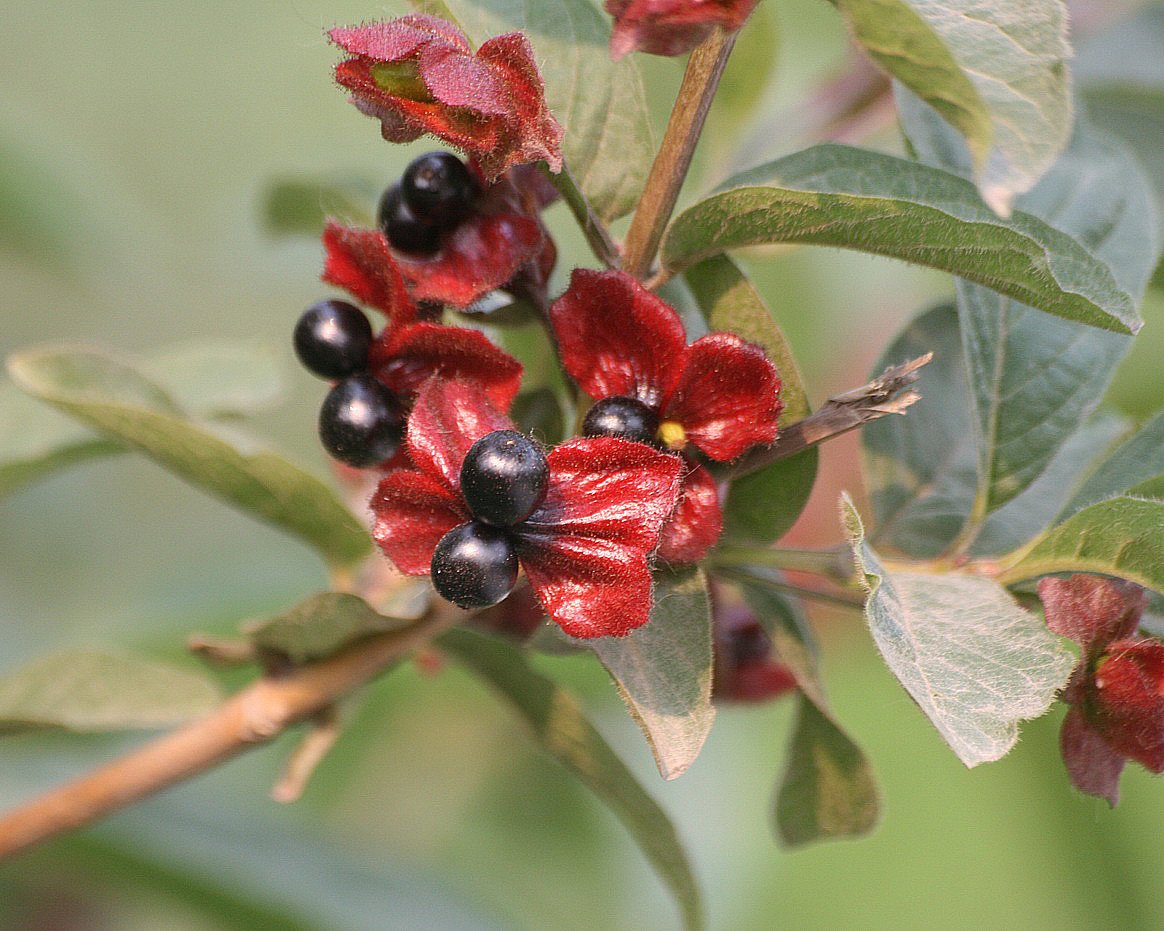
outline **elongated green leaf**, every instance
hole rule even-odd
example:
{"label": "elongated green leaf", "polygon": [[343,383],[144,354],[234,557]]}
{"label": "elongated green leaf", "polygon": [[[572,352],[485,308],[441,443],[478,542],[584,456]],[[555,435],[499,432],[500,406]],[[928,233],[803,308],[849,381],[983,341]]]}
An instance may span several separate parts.
{"label": "elongated green leaf", "polygon": [[688,928],[700,927],[703,922],[699,892],[684,850],[668,817],[650,797],[585,716],[575,699],[532,669],[520,653],[503,642],[456,629],[440,637],[439,645],[493,686],[530,725],[540,745],[594,792],[625,825],[676,897]]}
{"label": "elongated green leaf", "polygon": [[935,359],[924,368],[920,385],[922,399],[911,407],[906,417],[885,417],[864,426],[861,438],[862,463],[874,515],[871,541],[922,558],[937,556],[957,537],[971,510],[977,481],[974,438],[956,310],[950,305],[940,305],[921,314],[891,343],[872,371],[879,374],[885,367],[932,351]]}
{"label": "elongated green leaf", "polygon": [[672,780],[685,772],[700,752],[716,714],[711,703],[712,649],[710,608],[705,578],[698,570],[690,569],[657,575],[651,621],[624,637],[604,637],[585,641],[612,676],[631,713],[646,737],[663,778]]}
{"label": "elongated green leaf", "polygon": [[368,534],[325,484],[272,452],[255,450],[236,437],[226,438],[209,426],[186,417],[167,394],[128,364],[91,348],[48,347],[23,351],[9,359],[9,372],[20,387],[112,438],[141,451],[188,482],[296,536],[315,547],[332,566],[349,566],[363,558],[371,548]]}
{"label": "elongated green leaf", "polygon": [[743,583],[746,600],[771,637],[776,654],[795,674],[800,691],[796,725],[789,743],[788,763],[775,799],[775,822],[782,842],[792,848],[815,841],[860,836],[872,830],[878,820],[880,803],[872,768],[860,747],[845,733],[829,712],[815,658],[815,645],[807,623],[782,596],[757,584]]}
{"label": "elongated green leaf", "polygon": [[1022,3],[978,4],[970,6],[945,0],[833,0],[848,22],[856,39],[884,69],[927,101],[964,138],[973,160],[975,179],[985,201],[999,214],[1008,215],[1014,194],[1028,190],[1053,163],[1066,144],[1071,130],[1072,107],[1068,67],[1067,14],[1062,0],[1026,0]]}
{"label": "elongated green leaf", "polygon": [[34,728],[59,728],[84,732],[167,727],[208,712],[219,702],[220,694],[213,682],[201,671],[184,669],[153,661],[92,650],[72,650],[45,657],[0,678],[0,731]]}
{"label": "elongated green leaf", "polygon": [[[763,347],[780,372],[784,407],[781,417],[782,425],[796,422],[809,414],[810,410],[800,373],[787,341],[763,299],[739,267],[727,255],[710,257],[688,269],[684,276],[711,330],[731,332]],[[724,508],[724,540],[761,544],[773,542],[790,529],[808,501],[815,480],[818,458],[817,447],[810,447],[800,454],[732,482]]]}
{"label": "elongated green leaf", "polygon": [[1093,572],[1127,579],[1164,594],[1164,500],[1120,496],[1086,507],[1049,532],[1013,567],[1001,579],[1010,584],[1059,572]]}
{"label": "elongated green leaf", "polygon": [[747,245],[782,242],[798,242],[830,245],[890,256],[948,271],[1061,317],[1117,332],[1135,332],[1140,325],[1131,296],[1119,287],[1110,270],[1070,236],[1019,210],[1003,221],[980,201],[972,184],[945,171],[886,155],[831,144],[811,148],[732,178],[715,193],[676,217],[661,246],[664,262],[671,270],[680,270],[710,255]]}
{"label": "elongated green leaf", "polygon": [[245,631],[251,643],[261,650],[276,652],[296,663],[303,663],[329,656],[358,639],[407,626],[408,621],[387,617],[375,611],[360,597],[348,593],[324,592],[309,597],[288,611],[273,618],[247,624]]}
{"label": "elongated green leaf", "polygon": [[1075,660],[1036,616],[1020,608],[1000,584],[982,576],[888,573],[865,540],[860,518],[848,497],[842,498],[842,516],[867,592],[866,615],[872,635],[887,665],[964,764],[969,767],[1002,758],[1018,739],[1017,722],[1044,714],[1073,668]]}
{"label": "elongated green leaf", "polygon": [[610,23],[590,0],[540,0],[535,4],[522,0],[412,0],[416,8],[454,18],[475,43],[515,29],[529,36],[545,84],[547,104],[564,128],[563,150],[568,167],[599,216],[610,221],[633,209],[655,152],[643,82],[634,55],[612,63],[608,50]]}
{"label": "elongated green leaf", "polygon": [[1106,457],[1088,477],[1059,516],[1066,517],[1092,504],[1135,490],[1134,497],[1159,497],[1160,495],[1146,493],[1145,485],[1164,476],[1164,412],[1155,417]]}
{"label": "elongated green leaf", "polygon": [[284,178],[271,181],[264,192],[263,220],[266,231],[278,235],[304,235],[312,237],[321,236],[326,218],[332,217],[352,226],[369,227],[373,225],[373,210],[383,185],[375,183],[369,178],[350,176],[330,178]]}

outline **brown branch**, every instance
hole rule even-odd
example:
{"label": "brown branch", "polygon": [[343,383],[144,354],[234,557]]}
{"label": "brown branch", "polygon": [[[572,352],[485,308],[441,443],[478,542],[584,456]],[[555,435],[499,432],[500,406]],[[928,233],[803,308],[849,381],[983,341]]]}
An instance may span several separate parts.
{"label": "brown branch", "polygon": [[647,275],[687,174],[704,123],[735,40],[736,32],[728,34],[717,27],[707,39],[692,51],[662,143],[653,163],[624,244],[622,269],[641,280]]}
{"label": "brown branch", "polygon": [[880,377],[863,386],[828,399],[816,413],[783,429],[776,442],[770,446],[753,451],[736,462],[729,470],[728,476],[734,478],[749,474],[782,459],[792,456],[809,447],[841,435],[864,424],[890,414],[904,414],[905,410],[921,398],[920,393],[911,387],[918,379],[918,370],[931,361],[933,353],[927,354],[896,366],[888,367]]}
{"label": "brown branch", "polygon": [[63,786],[56,788],[0,818],[0,860],[67,831],[76,829],[273,739],[291,726],[320,714],[337,700],[362,685],[430,639],[470,615],[442,602],[409,627],[363,639],[324,661],[296,668],[282,676],[261,678],[219,706],[217,710]]}

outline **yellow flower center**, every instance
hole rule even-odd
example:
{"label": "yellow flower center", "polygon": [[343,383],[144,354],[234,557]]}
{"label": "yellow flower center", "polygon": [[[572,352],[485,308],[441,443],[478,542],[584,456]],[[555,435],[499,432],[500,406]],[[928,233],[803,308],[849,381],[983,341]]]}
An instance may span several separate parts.
{"label": "yellow flower center", "polygon": [[686,433],[682,425],[675,421],[668,420],[662,422],[659,427],[657,433],[660,440],[669,450],[676,451],[683,449],[687,443]]}

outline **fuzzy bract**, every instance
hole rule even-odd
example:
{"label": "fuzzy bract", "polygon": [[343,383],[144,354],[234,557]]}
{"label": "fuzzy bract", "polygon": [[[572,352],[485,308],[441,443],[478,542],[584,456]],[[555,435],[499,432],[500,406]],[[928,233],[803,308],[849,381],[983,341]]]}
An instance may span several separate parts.
{"label": "fuzzy bract", "polygon": [[716,26],[730,32],[739,29],[755,7],[757,0],[606,0],[605,9],[614,19],[610,48],[611,56],[616,60],[635,50],[661,56],[676,56],[689,51],[705,39]]}

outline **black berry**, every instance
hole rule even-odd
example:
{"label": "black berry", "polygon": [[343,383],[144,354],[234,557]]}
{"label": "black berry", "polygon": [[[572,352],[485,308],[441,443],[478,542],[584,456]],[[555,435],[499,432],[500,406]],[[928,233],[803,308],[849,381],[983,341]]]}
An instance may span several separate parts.
{"label": "black berry", "polygon": [[348,302],[336,300],[323,300],[313,305],[302,314],[294,329],[293,340],[296,353],[301,362],[309,371],[323,378],[334,379],[342,378],[367,368],[369,350],[373,336],[371,324],[363,312]]}
{"label": "black berry", "polygon": [[389,389],[370,375],[362,374],[349,377],[337,383],[324,399],[319,416],[319,433],[323,446],[332,457],[349,465],[362,468],[377,464],[393,456],[399,448],[404,434],[404,415],[399,401]]}
{"label": "black berry", "polygon": [[471,213],[475,201],[480,194],[480,187],[475,177],[460,159],[448,152],[437,151],[422,155],[409,164],[401,179],[401,192],[405,202],[416,217],[445,229],[453,227]]}
{"label": "black berry", "polygon": [[417,217],[411,210],[402,197],[400,184],[394,184],[385,190],[379,202],[376,222],[391,246],[401,251],[425,255],[435,254],[440,248],[440,228]]}
{"label": "black berry", "polygon": [[501,527],[512,526],[526,519],[545,497],[549,473],[546,457],[536,442],[519,433],[508,429],[492,432],[474,443],[464,459],[460,473],[461,492],[474,516],[485,523]]}
{"label": "black berry", "polygon": [[730,631],[727,635],[727,645],[731,659],[735,665],[743,664],[767,659],[771,652],[771,642],[769,637],[759,624],[754,622]]}
{"label": "black berry", "polygon": [[513,542],[505,530],[476,521],[458,526],[445,534],[435,548],[431,565],[433,586],[441,596],[459,606],[468,609],[489,607],[503,600],[515,587],[518,571],[518,562]]}
{"label": "black berry", "polygon": [[613,396],[598,401],[589,410],[583,422],[582,432],[587,437],[611,436],[649,444],[654,443],[659,425],[659,416],[654,410],[636,399],[623,396]]}

